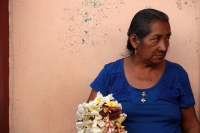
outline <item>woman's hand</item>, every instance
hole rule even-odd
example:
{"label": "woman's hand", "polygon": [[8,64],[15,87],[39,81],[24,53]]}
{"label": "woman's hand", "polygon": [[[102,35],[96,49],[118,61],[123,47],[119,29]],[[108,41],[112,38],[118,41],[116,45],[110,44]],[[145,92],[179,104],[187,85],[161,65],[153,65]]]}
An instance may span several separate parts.
{"label": "woman's hand", "polygon": [[122,113],[122,111],[121,107],[110,107],[104,106],[105,109],[107,109],[106,113],[104,109],[99,112],[102,117],[107,117],[105,116],[109,115],[109,120],[114,120],[119,118],[121,113]]}
{"label": "woman's hand", "polygon": [[[109,113],[109,118],[110,120],[114,120],[120,117],[120,115],[122,112],[122,111],[121,107],[109,107],[105,105],[102,105],[107,108],[108,108],[109,111],[104,112],[106,111],[102,110],[99,112],[102,117],[106,117]],[[97,92],[93,89],[92,89],[89,97],[87,102],[92,101],[90,100],[94,100],[97,95]]]}

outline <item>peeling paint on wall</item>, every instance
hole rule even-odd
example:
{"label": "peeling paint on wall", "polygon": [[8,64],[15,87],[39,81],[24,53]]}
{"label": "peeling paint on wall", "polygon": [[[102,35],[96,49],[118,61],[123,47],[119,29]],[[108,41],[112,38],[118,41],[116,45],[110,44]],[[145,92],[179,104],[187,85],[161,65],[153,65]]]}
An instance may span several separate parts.
{"label": "peeling paint on wall", "polygon": [[181,0],[179,0],[175,3],[177,4],[177,7],[180,11],[182,9],[181,2]]}
{"label": "peeling paint on wall", "polygon": [[196,9],[198,5],[197,6],[197,1],[195,0],[184,0],[186,1],[181,0],[177,0],[176,3],[177,9],[182,10],[187,10],[189,12],[195,8]]}
{"label": "peeling paint on wall", "polygon": [[[123,7],[125,3],[123,0],[112,0],[108,1],[104,0],[84,0],[82,3],[82,8],[75,7],[65,8],[63,10],[63,14],[66,14],[67,19],[62,19],[67,22],[69,28],[67,30],[66,28],[66,33],[65,46],[61,46],[63,47],[68,47],[68,48],[65,48],[69,50],[68,46],[76,46],[82,44],[86,45],[85,46],[85,47],[99,45],[103,45],[98,43],[100,38],[103,42],[109,37],[110,27],[108,24],[106,27],[102,24],[108,22],[113,18],[113,16],[109,14],[113,12],[119,12],[119,13],[123,10],[122,6]],[[75,27],[71,26],[73,25],[78,25]],[[71,39],[71,40],[68,38],[77,38],[75,39]],[[84,38],[84,42],[82,39],[79,38]],[[80,17],[81,18],[83,19],[81,21]]]}

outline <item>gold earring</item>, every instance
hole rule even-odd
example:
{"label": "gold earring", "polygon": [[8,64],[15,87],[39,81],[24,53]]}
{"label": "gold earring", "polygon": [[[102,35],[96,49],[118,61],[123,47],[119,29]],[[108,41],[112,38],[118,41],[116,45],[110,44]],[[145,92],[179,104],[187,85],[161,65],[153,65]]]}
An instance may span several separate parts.
{"label": "gold earring", "polygon": [[137,54],[137,49],[135,47],[135,54]]}

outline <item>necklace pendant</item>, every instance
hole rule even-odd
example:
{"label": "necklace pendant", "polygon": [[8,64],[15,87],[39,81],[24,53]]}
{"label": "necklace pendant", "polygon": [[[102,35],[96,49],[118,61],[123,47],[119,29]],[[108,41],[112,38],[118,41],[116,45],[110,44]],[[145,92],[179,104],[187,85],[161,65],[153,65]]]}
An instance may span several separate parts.
{"label": "necklace pendant", "polygon": [[141,94],[143,97],[147,95],[146,94],[145,92],[141,92],[143,93]]}
{"label": "necklace pendant", "polygon": [[143,103],[146,102],[146,101],[143,97],[141,100]]}

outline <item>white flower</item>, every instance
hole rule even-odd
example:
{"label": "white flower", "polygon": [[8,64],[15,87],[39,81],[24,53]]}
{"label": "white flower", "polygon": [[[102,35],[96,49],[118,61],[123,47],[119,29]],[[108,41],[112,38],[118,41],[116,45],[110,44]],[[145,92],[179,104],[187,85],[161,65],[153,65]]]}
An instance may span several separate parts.
{"label": "white flower", "polygon": [[105,122],[102,120],[95,120],[97,119],[93,120],[93,124],[92,127],[96,127],[98,125],[100,127],[101,127],[105,126]]}
{"label": "white flower", "polygon": [[109,101],[111,102],[108,102],[104,105],[107,105],[109,107],[117,107],[118,106],[118,102],[114,101]]}
{"label": "white flower", "polygon": [[104,103],[104,99],[105,99],[101,93],[99,92],[97,92],[97,96],[94,100],[94,103],[100,106],[102,106]]}
{"label": "white flower", "polygon": [[87,109],[88,107],[89,111],[98,111],[98,113],[101,109],[100,106],[94,103],[94,102],[89,102],[87,105]]}
{"label": "white flower", "polygon": [[97,126],[93,128],[90,130],[92,133],[101,133],[102,131],[102,129]]}
{"label": "white flower", "polygon": [[106,103],[112,101],[110,100],[114,100],[113,94],[109,94],[109,95],[105,97],[105,101]]}
{"label": "white flower", "polygon": [[77,126],[78,133],[104,133],[104,132],[108,133],[112,133],[113,131],[123,133],[128,133],[124,130],[124,126],[120,124],[125,120],[126,116],[126,114],[120,114],[120,118],[110,121],[109,119],[109,115],[103,117],[100,115],[100,111],[104,110],[105,113],[109,111],[111,114],[110,108],[120,107],[122,108],[120,103],[117,102],[119,101],[114,101],[114,97],[110,93],[108,96],[104,97],[103,96],[100,92],[97,92],[97,94],[96,98],[88,103],[79,104],[78,106],[78,110],[76,113],[77,119],[78,117],[79,122],[76,123],[76,128]]}
{"label": "white flower", "polygon": [[82,129],[84,127],[84,123],[82,122],[77,122],[76,125],[77,129]]}
{"label": "white flower", "polygon": [[79,129],[78,133],[84,133],[85,132],[85,128],[84,128],[80,130]]}
{"label": "white flower", "polygon": [[79,120],[83,120],[85,117],[85,115],[86,117],[88,113],[88,109],[87,104],[89,103],[82,103],[84,104],[79,104],[78,106],[78,110],[76,114],[78,119]]}

